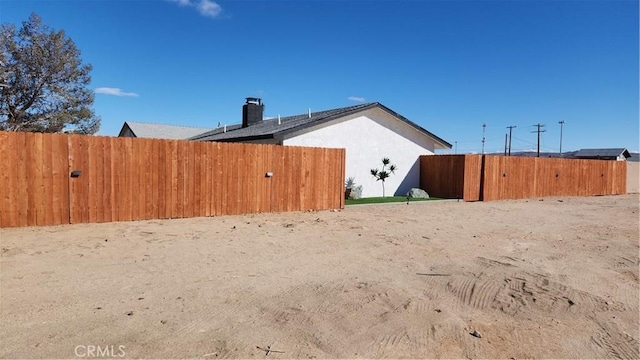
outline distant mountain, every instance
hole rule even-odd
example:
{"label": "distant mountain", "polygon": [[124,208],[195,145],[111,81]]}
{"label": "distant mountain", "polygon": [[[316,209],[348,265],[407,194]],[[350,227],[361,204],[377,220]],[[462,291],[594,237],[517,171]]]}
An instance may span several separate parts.
{"label": "distant mountain", "polygon": [[[540,157],[551,158],[573,158],[578,151],[569,151],[563,152],[562,156],[556,152],[540,152]],[[524,151],[522,152],[512,152],[510,156],[529,157],[536,157],[538,152],[532,151]],[[640,153],[635,153],[631,152],[628,154],[632,155],[626,161],[640,162]],[[503,153],[496,153],[496,155],[503,155]]]}
{"label": "distant mountain", "polygon": [[[576,151],[570,151],[566,152],[563,152],[562,156],[557,152],[540,152],[540,157],[551,158],[572,158],[578,152]],[[513,152],[512,151],[511,156],[527,157],[535,157],[537,156],[537,152],[533,151],[523,151],[519,152]]]}

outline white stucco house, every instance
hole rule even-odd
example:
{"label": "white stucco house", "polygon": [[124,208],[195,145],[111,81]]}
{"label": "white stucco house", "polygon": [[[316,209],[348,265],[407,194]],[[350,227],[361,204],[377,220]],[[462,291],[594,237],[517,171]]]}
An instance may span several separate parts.
{"label": "white stucco house", "polygon": [[189,138],[200,141],[237,142],[266,143],[287,146],[299,146],[341,148],[346,148],[346,177],[355,179],[356,184],[363,186],[362,197],[382,196],[382,187],[370,173],[371,168],[382,168],[381,160],[387,156],[397,167],[396,173],[385,181],[386,195],[404,196],[411,187],[419,187],[419,156],[434,154],[436,149],[451,149],[451,144],[383,105],[377,102],[297,115],[267,119],[262,118],[264,106],[259,98],[248,98],[243,107],[242,124],[221,127]]}

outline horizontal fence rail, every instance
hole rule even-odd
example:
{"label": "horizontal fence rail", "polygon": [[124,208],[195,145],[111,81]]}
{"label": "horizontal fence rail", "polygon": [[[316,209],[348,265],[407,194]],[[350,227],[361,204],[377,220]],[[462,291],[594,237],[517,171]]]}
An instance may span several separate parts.
{"label": "horizontal fence rail", "polygon": [[267,212],[277,212],[342,208],[344,204],[343,188],[345,163],[345,149],[308,148],[271,145],[223,143],[53,134],[0,132],[0,227],[13,227],[192,217]]}
{"label": "horizontal fence rail", "polygon": [[491,155],[437,155],[420,157],[421,172],[420,185],[431,195],[436,197],[464,199],[465,201],[514,199],[551,196],[585,196],[626,194],[627,164],[621,161],[545,158],[510,157]]}

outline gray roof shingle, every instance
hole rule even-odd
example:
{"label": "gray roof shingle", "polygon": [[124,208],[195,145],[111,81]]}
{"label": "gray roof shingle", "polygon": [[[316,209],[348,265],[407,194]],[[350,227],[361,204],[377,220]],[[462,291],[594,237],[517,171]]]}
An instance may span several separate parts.
{"label": "gray roof shingle", "polygon": [[188,139],[199,134],[210,131],[212,128],[204,128],[172,125],[134,122],[126,121],[124,124],[119,136],[122,136],[125,129],[128,126],[135,136],[139,138],[175,139],[180,140]]}
{"label": "gray roof shingle", "polygon": [[450,149],[452,145],[418,125],[398,114],[380,103],[374,102],[316,112],[312,112],[310,118],[308,113],[280,118],[280,125],[277,118],[270,119],[266,119],[259,123],[243,128],[239,125],[228,126],[226,132],[222,129],[217,129],[192,137],[191,140],[210,141],[228,141],[249,140],[273,138],[276,135],[282,135],[303,129],[313,125],[320,124],[338,118],[376,107],[383,109],[424,134],[431,137],[442,146]]}

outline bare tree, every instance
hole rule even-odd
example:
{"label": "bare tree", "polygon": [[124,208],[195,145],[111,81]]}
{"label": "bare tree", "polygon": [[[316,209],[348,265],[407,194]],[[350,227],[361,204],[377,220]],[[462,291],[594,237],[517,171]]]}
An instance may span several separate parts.
{"label": "bare tree", "polygon": [[90,64],[82,64],[80,53],[71,39],[65,36],[64,30],[56,31],[43,24],[39,16],[34,12],[18,31],[14,24],[3,24],[0,29],[0,130],[10,131],[57,132],[69,132],[87,134],[93,134],[99,129],[100,121],[91,108],[94,100],[94,92],[87,88],[91,80],[90,73],[92,68]]}

